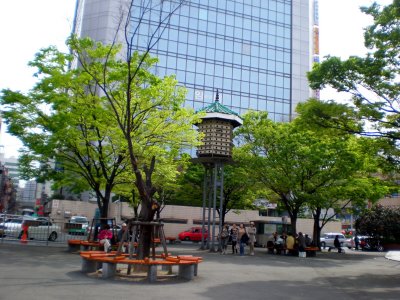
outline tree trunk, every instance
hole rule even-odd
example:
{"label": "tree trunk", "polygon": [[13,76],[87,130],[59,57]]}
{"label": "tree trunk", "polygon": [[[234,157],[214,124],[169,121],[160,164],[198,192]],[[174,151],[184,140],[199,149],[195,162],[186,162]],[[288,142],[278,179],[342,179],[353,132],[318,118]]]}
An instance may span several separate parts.
{"label": "tree trunk", "polygon": [[107,186],[103,196],[100,190],[95,191],[98,199],[98,205],[100,213],[100,218],[108,218],[109,202],[110,204],[111,194],[112,188],[111,188]]}
{"label": "tree trunk", "polygon": [[138,247],[138,259],[143,259],[147,257],[150,257],[151,239],[152,233],[152,227],[147,225],[140,225],[140,233]]}
{"label": "tree trunk", "polygon": [[[149,225],[141,225],[139,231],[139,238],[138,255],[138,259],[143,259],[150,256],[152,231],[153,227]],[[154,216],[156,212],[156,210],[152,208],[151,202],[141,200],[141,208],[139,218],[140,221],[147,222],[151,222],[154,220]]]}
{"label": "tree trunk", "polygon": [[314,244],[320,248],[320,236],[321,228],[319,223],[320,221],[321,208],[317,208],[313,214],[314,223],[313,228],[313,240]]}
{"label": "tree trunk", "polygon": [[294,237],[297,233],[297,215],[290,214],[290,219],[291,221],[292,233]]}

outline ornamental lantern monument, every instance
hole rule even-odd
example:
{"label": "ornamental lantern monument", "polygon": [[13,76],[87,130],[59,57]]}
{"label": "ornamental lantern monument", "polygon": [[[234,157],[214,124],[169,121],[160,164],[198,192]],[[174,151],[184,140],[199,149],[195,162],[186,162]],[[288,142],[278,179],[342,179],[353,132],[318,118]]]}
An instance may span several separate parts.
{"label": "ornamental lantern monument", "polygon": [[[203,144],[197,148],[197,159],[194,159],[195,162],[202,163],[205,169],[203,192],[202,241],[202,249],[208,248],[211,252],[216,251],[215,246],[215,236],[216,208],[218,193],[219,195],[220,214],[222,214],[223,202],[223,180],[224,164],[232,162],[233,134],[234,129],[242,124],[242,120],[239,115],[220,103],[218,91],[217,92],[215,102],[200,110],[199,112],[205,112],[205,116],[202,119],[202,123],[196,124],[198,131],[204,134]],[[207,243],[204,240],[206,212],[206,204],[208,198],[208,211],[207,224],[209,234],[212,225],[212,235],[208,234]],[[222,229],[222,219],[220,215],[219,222],[219,233]],[[213,213],[211,218],[211,210]]]}

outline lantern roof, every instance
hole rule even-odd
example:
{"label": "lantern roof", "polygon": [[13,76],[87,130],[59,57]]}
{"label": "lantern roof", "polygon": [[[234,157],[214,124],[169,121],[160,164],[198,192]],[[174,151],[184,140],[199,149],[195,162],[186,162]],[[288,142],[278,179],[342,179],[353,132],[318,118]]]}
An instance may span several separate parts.
{"label": "lantern roof", "polygon": [[219,94],[217,89],[217,92],[215,102],[199,110],[199,112],[204,112],[207,114],[201,119],[219,119],[224,120],[231,123],[235,127],[242,125],[243,123],[242,119],[239,114],[233,111],[219,102]]}

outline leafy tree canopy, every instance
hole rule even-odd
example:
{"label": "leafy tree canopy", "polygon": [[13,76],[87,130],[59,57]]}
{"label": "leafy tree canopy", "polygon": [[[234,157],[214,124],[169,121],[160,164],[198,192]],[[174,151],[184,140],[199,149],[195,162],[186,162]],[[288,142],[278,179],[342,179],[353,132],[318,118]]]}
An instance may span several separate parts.
{"label": "leafy tree canopy", "polygon": [[400,208],[385,207],[377,205],[369,209],[364,211],[357,219],[355,223],[356,229],[360,234],[367,235],[373,237],[382,238],[388,242],[400,242]]}
{"label": "leafy tree canopy", "polygon": [[[256,188],[252,178],[248,176],[248,169],[240,164],[237,160],[233,165],[224,165],[223,203],[222,214],[223,221],[226,214],[232,209],[240,209],[253,208],[253,201],[260,193],[261,187]],[[179,205],[198,206],[202,206],[203,196],[204,174],[204,167],[199,164],[192,164],[186,171],[181,173],[179,177],[177,186],[171,196],[169,203]],[[217,210],[220,215],[219,197],[217,197]],[[208,197],[206,200],[206,204],[208,207]]]}
{"label": "leafy tree canopy", "polygon": [[400,53],[399,46],[400,40],[398,31],[400,18],[400,0],[394,0],[392,4],[385,7],[382,7],[375,3],[370,7],[363,7],[361,11],[373,17],[373,24],[366,28],[364,35],[365,45],[369,50],[365,57],[359,57],[353,56],[345,60],[335,57],[328,57],[321,63],[314,65],[313,69],[308,75],[310,86],[315,89],[320,89],[329,86],[340,92],[345,92],[351,95],[351,105],[335,105],[329,102],[322,106],[316,106],[312,112],[316,113],[314,119],[318,118],[320,123],[332,126],[346,130],[371,136],[382,136],[396,140],[400,138],[399,132],[400,117],[399,119],[400,90],[398,82],[398,76],[400,71],[398,58]]}
{"label": "leafy tree canopy", "polygon": [[[192,127],[192,123],[200,121],[193,111],[183,107],[185,89],[177,87],[177,83],[173,76],[159,78],[151,73],[151,68],[157,60],[147,55],[141,55],[135,51],[128,64],[118,58],[119,47],[115,45],[104,45],[88,39],[78,39],[72,36],[67,42],[72,54],[65,54],[52,47],[40,51],[30,65],[37,68],[38,82],[27,95],[9,90],[2,90],[1,102],[5,108],[4,116],[10,133],[20,138],[24,144],[25,150],[22,160],[26,175],[55,180],[60,184],[68,183],[80,189],[91,187],[101,198],[101,190],[107,190],[107,194],[98,206],[107,205],[111,191],[116,184],[136,185],[140,196],[146,194],[151,198],[160,186],[173,182],[178,174],[178,167],[186,164],[188,157],[180,155],[182,147],[191,147],[197,143],[198,134]],[[67,66],[74,62],[78,64],[80,68],[71,69]],[[144,186],[148,188],[144,191],[139,188]],[[129,76],[133,71],[136,76]],[[54,164],[58,166],[55,171]]]}
{"label": "leafy tree canopy", "polygon": [[348,136],[318,133],[303,126],[303,122],[297,120],[291,123],[277,123],[270,120],[267,113],[247,113],[244,118],[244,125],[238,129],[239,139],[242,145],[238,149],[250,170],[251,174],[268,189],[273,192],[276,198],[282,203],[289,214],[294,224],[300,212],[307,207],[312,209],[315,207],[327,209],[337,207],[345,201],[349,201],[349,197],[355,200],[359,199],[368,200],[361,195],[366,192],[360,188],[357,194],[355,190],[355,183],[359,181],[359,185],[369,177],[365,171],[367,166],[372,169],[361,150],[363,146],[358,139]]}
{"label": "leafy tree canopy", "polygon": [[99,207],[104,216],[107,210],[109,198],[112,188],[117,184],[123,184],[119,179],[121,175],[129,171],[125,151],[120,142],[120,136],[115,132],[116,125],[102,99],[96,92],[91,81],[81,69],[72,69],[68,67],[73,58],[70,54],[63,53],[52,47],[40,50],[29,65],[37,69],[35,76],[39,79],[34,87],[26,94],[6,89],[2,91],[1,102],[4,108],[3,116],[8,126],[8,131],[22,141],[24,146],[20,159],[21,173],[24,179],[36,178],[38,181],[53,180],[56,187],[69,186],[72,191],[79,192],[90,189],[94,190],[97,196]]}

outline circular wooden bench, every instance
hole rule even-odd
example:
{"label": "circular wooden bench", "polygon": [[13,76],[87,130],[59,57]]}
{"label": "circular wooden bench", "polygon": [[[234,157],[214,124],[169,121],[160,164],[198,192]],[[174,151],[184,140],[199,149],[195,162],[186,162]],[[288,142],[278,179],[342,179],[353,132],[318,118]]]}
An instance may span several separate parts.
{"label": "circular wooden bench", "polygon": [[82,258],[82,272],[87,273],[94,273],[98,268],[100,263],[102,263],[102,278],[113,278],[115,277],[118,264],[135,265],[140,265],[147,266],[147,278],[149,282],[157,282],[157,270],[158,266],[162,266],[164,270],[168,270],[168,273],[172,273],[172,266],[178,266],[178,277],[185,279],[190,280],[197,276],[198,264],[203,261],[201,257],[187,256],[172,256],[163,254],[157,255],[155,259],[146,258],[142,260],[129,258],[129,254],[117,254],[116,252],[106,253],[99,251],[83,251],[79,254]]}
{"label": "circular wooden bench", "polygon": [[72,239],[68,240],[68,251],[71,252],[75,252],[80,250],[81,246],[81,244],[82,240],[77,240]]}
{"label": "circular wooden bench", "polygon": [[89,250],[98,250],[102,248],[103,246],[98,242],[83,240],[75,239],[72,239],[68,240],[68,250],[71,252],[76,252],[80,250],[86,251]]}
{"label": "circular wooden bench", "polygon": [[316,256],[316,252],[320,250],[319,249],[318,247],[313,247],[309,246],[311,247],[307,247],[305,248],[306,256],[309,257],[314,257]]}

